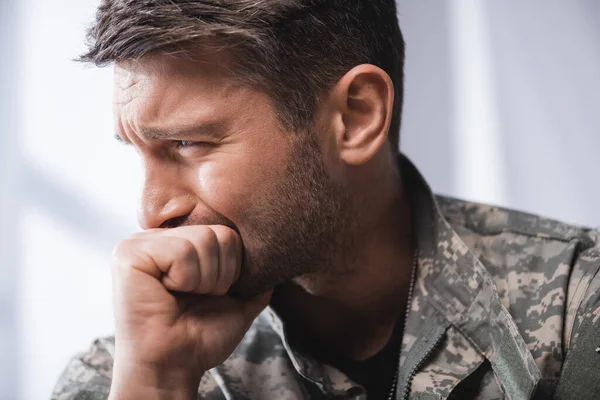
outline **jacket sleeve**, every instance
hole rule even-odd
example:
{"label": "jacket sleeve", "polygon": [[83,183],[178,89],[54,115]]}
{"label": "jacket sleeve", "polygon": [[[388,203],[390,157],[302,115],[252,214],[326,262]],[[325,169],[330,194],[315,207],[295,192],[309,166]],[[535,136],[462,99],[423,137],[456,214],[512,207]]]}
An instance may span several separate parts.
{"label": "jacket sleeve", "polygon": [[114,338],[96,339],[87,353],[80,354],[72,358],[63,372],[56,385],[51,396],[51,400],[104,400],[108,398],[111,383],[113,362],[112,349],[114,349]]}

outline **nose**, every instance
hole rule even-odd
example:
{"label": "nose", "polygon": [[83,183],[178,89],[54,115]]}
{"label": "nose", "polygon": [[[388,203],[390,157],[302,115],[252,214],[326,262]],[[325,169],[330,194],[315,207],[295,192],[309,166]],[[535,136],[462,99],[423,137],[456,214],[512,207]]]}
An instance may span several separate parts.
{"label": "nose", "polygon": [[186,190],[177,184],[181,180],[176,177],[164,177],[161,179],[152,178],[147,176],[143,188],[141,200],[138,211],[138,220],[139,224],[142,229],[163,228],[176,226],[191,213],[195,205],[193,198]]}

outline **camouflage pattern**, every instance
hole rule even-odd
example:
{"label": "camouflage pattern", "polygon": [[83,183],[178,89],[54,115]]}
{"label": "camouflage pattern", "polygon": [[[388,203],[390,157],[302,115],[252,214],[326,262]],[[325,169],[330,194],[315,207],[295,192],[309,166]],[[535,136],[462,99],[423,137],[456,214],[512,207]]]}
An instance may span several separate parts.
{"label": "camouflage pattern", "polygon": [[[414,210],[420,254],[415,288],[404,333],[400,359],[397,399],[530,399],[542,379],[558,378],[567,352],[576,342],[582,321],[600,319],[600,232],[510,210],[433,195],[426,183],[412,164],[403,156],[401,168]],[[365,391],[339,371],[290,347],[282,320],[268,307],[255,321],[241,343],[226,362],[206,373],[199,386],[199,396],[204,399],[367,399]],[[114,338],[96,340],[89,352],[74,358],[66,368],[52,395],[52,399],[105,399],[109,393],[114,345]]]}

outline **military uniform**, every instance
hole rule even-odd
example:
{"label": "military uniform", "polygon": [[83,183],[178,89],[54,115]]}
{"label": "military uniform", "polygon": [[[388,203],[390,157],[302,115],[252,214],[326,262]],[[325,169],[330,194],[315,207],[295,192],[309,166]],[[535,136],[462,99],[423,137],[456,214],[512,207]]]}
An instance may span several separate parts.
{"label": "military uniform", "polygon": [[[416,168],[402,156],[401,171],[412,203],[419,250],[418,267],[409,316],[405,323],[400,357],[396,399],[438,400],[443,399],[531,399],[555,387],[570,349],[576,344],[582,322],[600,318],[600,231],[569,225],[520,212],[433,195]],[[267,308],[255,321],[229,360],[204,374],[198,392],[204,399],[366,399],[365,390],[339,371],[291,347],[281,320],[272,309]],[[114,337],[96,340],[90,351],[72,359],[54,390],[52,399],[105,399],[109,393],[114,347]]]}

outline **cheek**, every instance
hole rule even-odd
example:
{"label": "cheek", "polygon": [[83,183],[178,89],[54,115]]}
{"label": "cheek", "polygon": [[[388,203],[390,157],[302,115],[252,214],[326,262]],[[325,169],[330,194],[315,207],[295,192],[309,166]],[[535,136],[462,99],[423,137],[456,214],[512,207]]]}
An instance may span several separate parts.
{"label": "cheek", "polygon": [[212,162],[204,162],[195,170],[196,178],[196,195],[209,207],[229,218],[233,212],[240,207],[239,200],[245,196],[248,189],[244,177],[240,175],[231,163],[215,161]]}
{"label": "cheek", "polygon": [[235,157],[231,155],[221,157],[219,160],[212,160],[201,164],[196,171],[197,196],[210,208],[223,215],[237,225],[243,225],[249,213],[260,213],[260,210],[268,205],[277,191],[278,183],[285,179],[286,165],[283,159],[280,155],[269,154],[262,151],[255,153],[247,153],[242,156]]}

